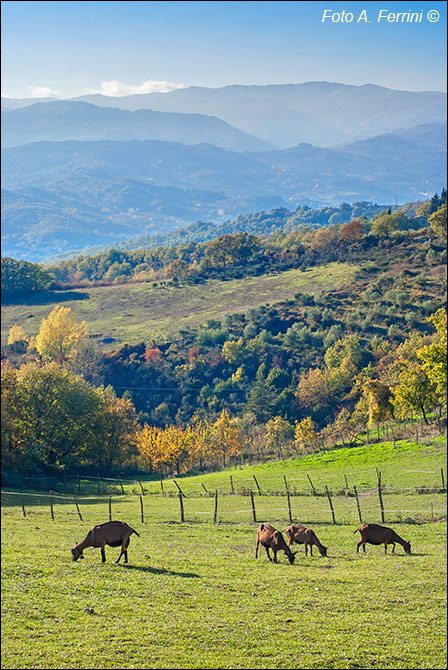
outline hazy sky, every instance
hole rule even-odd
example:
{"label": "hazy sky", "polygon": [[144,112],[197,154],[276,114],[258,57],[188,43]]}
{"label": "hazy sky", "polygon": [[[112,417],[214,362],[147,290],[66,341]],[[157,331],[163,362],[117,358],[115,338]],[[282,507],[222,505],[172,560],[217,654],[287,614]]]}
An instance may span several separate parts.
{"label": "hazy sky", "polygon": [[[43,96],[52,92],[64,97],[81,95],[91,91],[102,91],[108,94],[121,94],[195,85],[217,87],[235,83],[244,84],[294,83],[315,80],[323,80],[354,84],[372,83],[398,89],[419,90],[446,90],[446,6],[445,2],[263,2],[155,2],[87,1],[69,2],[7,1],[2,4],[2,93],[14,97]],[[392,12],[422,12],[422,21],[417,23],[388,22],[386,18],[377,21],[380,9]],[[324,9],[336,12],[353,12],[352,23],[322,21]],[[434,23],[427,20],[430,9],[439,12],[440,19]],[[370,22],[356,20],[364,9]]]}

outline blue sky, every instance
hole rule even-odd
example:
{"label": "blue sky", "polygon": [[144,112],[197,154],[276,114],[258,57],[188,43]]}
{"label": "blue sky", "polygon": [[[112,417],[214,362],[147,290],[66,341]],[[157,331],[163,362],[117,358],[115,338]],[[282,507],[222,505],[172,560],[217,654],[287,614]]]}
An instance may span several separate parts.
{"label": "blue sky", "polygon": [[[64,97],[81,95],[89,91],[124,93],[169,89],[176,85],[217,87],[235,83],[244,84],[294,83],[316,80],[334,81],[358,85],[370,83],[406,90],[446,90],[446,4],[442,2],[243,2],[120,2],[70,2],[8,1],[2,2],[2,93],[14,97],[28,97],[54,91]],[[377,19],[381,9],[393,12],[423,12],[421,23],[395,23]],[[321,21],[325,10],[353,12],[355,21],[349,23]],[[427,20],[428,10],[438,10],[441,20],[432,23]],[[356,21],[364,8],[371,23]]]}

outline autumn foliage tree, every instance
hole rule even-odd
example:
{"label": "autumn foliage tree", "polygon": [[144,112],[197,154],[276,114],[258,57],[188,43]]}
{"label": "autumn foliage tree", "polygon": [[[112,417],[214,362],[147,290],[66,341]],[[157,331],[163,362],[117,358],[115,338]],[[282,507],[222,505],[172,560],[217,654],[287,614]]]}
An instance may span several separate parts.
{"label": "autumn foliage tree", "polygon": [[35,343],[37,350],[42,357],[47,360],[55,360],[59,362],[63,362],[74,353],[76,347],[88,339],[88,328],[85,321],[78,323],[75,318],[70,308],[60,306],[56,306],[50,313],[48,317],[42,320],[39,333],[36,337]]}

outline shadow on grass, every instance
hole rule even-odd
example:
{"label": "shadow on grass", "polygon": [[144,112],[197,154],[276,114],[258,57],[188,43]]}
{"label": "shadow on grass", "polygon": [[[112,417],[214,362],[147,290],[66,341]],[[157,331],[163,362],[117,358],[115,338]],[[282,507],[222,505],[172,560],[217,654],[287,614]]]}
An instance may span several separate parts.
{"label": "shadow on grass", "polygon": [[177,572],[165,569],[160,568],[156,568],[144,566],[125,564],[116,564],[118,568],[130,570],[137,570],[157,575],[165,575],[178,576],[186,578],[201,578],[197,573]]}
{"label": "shadow on grass", "polygon": [[60,302],[84,300],[90,298],[89,293],[81,291],[78,292],[70,290],[57,290],[53,291],[48,291],[32,293],[24,295],[4,297],[1,302],[3,306],[24,305],[30,306],[50,304],[56,302]]}

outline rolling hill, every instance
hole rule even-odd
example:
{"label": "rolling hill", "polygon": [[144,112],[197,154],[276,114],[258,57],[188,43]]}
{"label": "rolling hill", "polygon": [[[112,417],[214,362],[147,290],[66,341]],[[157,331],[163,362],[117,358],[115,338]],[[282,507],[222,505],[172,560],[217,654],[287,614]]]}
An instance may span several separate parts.
{"label": "rolling hill", "polygon": [[189,145],[151,140],[143,141],[90,141],[40,142],[4,149],[2,153],[4,196],[2,200],[4,254],[38,260],[70,250],[116,243],[140,236],[162,233],[202,220],[222,222],[244,213],[284,206],[293,209],[300,205],[322,206],[362,200],[385,203],[413,201],[428,198],[446,183],[445,144],[446,126],[438,123],[353,143],[337,149],[325,149],[304,144],[286,150],[243,153],[230,151],[208,144]]}
{"label": "rolling hill", "polygon": [[38,141],[91,140],[143,140],[152,139],[193,144],[205,142],[227,149],[238,151],[252,151],[273,148],[270,144],[246,133],[213,116],[201,114],[187,114],[159,112],[146,109],[128,111],[116,108],[102,108],[89,103],[78,101],[55,101],[51,102],[40,102],[18,109],[2,112],[2,143],[4,147],[15,146]]}

